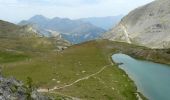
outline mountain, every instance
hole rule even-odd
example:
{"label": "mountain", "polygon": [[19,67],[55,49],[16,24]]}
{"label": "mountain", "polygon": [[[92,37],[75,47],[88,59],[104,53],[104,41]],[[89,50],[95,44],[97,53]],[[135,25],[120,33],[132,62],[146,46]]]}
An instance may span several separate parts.
{"label": "mountain", "polygon": [[89,23],[78,20],[73,20],[66,18],[60,18],[56,17],[52,19],[49,19],[41,15],[36,15],[28,20],[22,21],[18,24],[21,25],[31,25],[33,26],[43,34],[49,36],[50,36],[50,32],[48,31],[52,31],[58,33],[59,33],[65,38],[71,42],[74,43],[78,43],[86,41],[97,38],[99,36],[103,33],[105,32],[105,30],[101,28],[95,26]]}
{"label": "mountain", "polygon": [[15,24],[0,20],[0,48],[2,49],[4,48],[10,50],[40,50],[57,49],[61,49],[61,47],[65,48],[71,44],[69,43],[63,39],[59,36],[51,37],[50,38],[42,36],[37,30],[32,27],[27,25],[25,26],[21,26],[15,25]]}
{"label": "mountain", "polygon": [[170,1],[168,0],[156,0],[148,4],[138,8],[129,13],[128,15],[123,18],[119,24],[110,31],[105,34],[104,33],[104,38],[111,40],[118,41],[126,42],[139,45],[146,46],[150,48],[170,48]]}
{"label": "mountain", "polygon": [[2,38],[13,37],[17,37],[26,36],[27,35],[26,32],[28,32],[30,36],[37,36],[38,35],[36,31],[36,30],[30,28],[32,27],[22,26],[22,27],[15,25],[15,24],[0,20],[0,37]]}
{"label": "mountain", "polygon": [[[83,99],[88,100],[109,100],[137,100],[139,94],[142,98],[142,94],[138,93],[136,87],[134,83],[118,66],[118,64],[114,63],[111,58],[112,54],[122,53],[127,54],[133,57],[143,59],[149,60],[162,63],[169,64],[170,56],[170,50],[156,50],[130,44],[118,42],[114,42],[106,40],[95,40],[86,42],[81,44],[77,44],[70,47],[66,49],[61,52],[58,52],[55,47],[57,46],[54,41],[59,37],[42,37],[39,32],[30,26],[20,26],[4,21],[0,21],[0,63],[2,70],[3,75],[7,77],[11,76],[16,77],[16,79],[6,78],[0,76],[0,91],[1,92],[0,98],[7,97],[25,97],[25,87],[21,84],[17,80],[21,80],[26,83],[26,78],[29,77],[33,80],[33,85],[38,86],[38,90],[33,91],[33,96],[35,97],[34,93],[38,96],[44,96],[38,93],[41,92],[50,96],[55,96],[56,99],[77,100]],[[66,98],[61,97],[66,95]]]}
{"label": "mountain", "polygon": [[121,19],[123,16],[124,15],[119,15],[117,16],[100,17],[93,17],[78,19],[85,22],[88,22],[98,27],[100,27],[106,30],[108,30],[115,26]]}

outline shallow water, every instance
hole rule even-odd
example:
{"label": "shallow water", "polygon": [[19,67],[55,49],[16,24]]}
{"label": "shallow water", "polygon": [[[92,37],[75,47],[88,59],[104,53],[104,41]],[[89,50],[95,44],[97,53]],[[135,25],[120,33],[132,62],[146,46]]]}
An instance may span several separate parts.
{"label": "shallow water", "polygon": [[139,92],[140,92],[146,97],[150,100],[170,100],[170,66],[162,64],[155,63],[147,61],[138,60],[131,57],[127,55],[123,54],[114,54],[112,57],[113,61],[117,63],[124,63],[121,65],[119,65],[120,68],[124,70],[135,83],[137,86]]}

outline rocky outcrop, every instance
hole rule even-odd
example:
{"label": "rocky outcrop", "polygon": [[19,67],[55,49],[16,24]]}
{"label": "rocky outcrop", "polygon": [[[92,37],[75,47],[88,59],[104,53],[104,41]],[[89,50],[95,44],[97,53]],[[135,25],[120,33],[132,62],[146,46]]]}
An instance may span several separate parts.
{"label": "rocky outcrop", "polygon": [[144,46],[151,48],[170,48],[170,1],[168,0],[155,0],[155,1],[148,4],[144,6],[138,8],[129,13],[128,15],[123,18],[119,24],[110,31],[105,34],[104,37],[105,39],[109,39],[109,40],[125,42],[131,43]]}
{"label": "rocky outcrop", "polygon": [[28,92],[28,90],[26,86],[25,87],[23,83],[19,81],[14,78],[10,77],[12,78],[4,78],[1,74],[0,76],[0,100],[28,100],[28,96],[31,100],[52,100],[52,98],[50,98],[39,93],[38,93],[36,89],[32,89],[31,92]]}

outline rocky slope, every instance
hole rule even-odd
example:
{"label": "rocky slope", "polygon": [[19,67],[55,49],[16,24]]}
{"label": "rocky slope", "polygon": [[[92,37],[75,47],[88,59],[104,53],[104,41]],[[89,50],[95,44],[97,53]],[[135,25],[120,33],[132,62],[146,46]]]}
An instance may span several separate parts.
{"label": "rocky slope", "polygon": [[152,48],[170,48],[170,1],[168,0],[154,0],[156,1],[152,2],[151,3],[144,6],[138,8],[129,13],[128,15],[124,17],[118,25],[104,35],[104,38],[111,40],[117,41],[121,41],[131,43],[140,45],[145,46]]}
{"label": "rocky slope", "polygon": [[86,41],[93,39],[94,39],[99,36],[103,33],[105,32],[105,30],[101,28],[95,26],[89,23],[78,20],[73,20],[65,18],[58,18],[58,17],[51,19],[49,19],[41,15],[36,15],[28,20],[22,21],[18,24],[23,25],[32,25],[44,35],[47,36],[51,36],[51,31],[56,32],[54,33],[59,33],[66,39],[73,43],[78,43]]}
{"label": "rocky slope", "polygon": [[28,99],[35,100],[53,100],[53,99],[46,96],[41,95],[43,94],[38,93],[36,89],[31,88],[30,92],[28,87],[27,89],[27,86],[26,85],[25,87],[23,83],[19,81],[14,78],[10,77],[12,78],[4,78],[1,74],[0,76],[0,100],[30,100]]}

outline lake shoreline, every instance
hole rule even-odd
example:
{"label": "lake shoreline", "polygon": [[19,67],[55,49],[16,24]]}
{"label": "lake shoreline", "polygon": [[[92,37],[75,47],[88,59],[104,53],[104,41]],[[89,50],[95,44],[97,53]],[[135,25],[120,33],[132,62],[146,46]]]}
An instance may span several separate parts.
{"label": "lake shoreline", "polygon": [[127,74],[129,78],[133,80],[134,83],[137,87],[137,91],[138,91],[144,95],[145,97],[150,99],[151,100],[158,100],[162,99],[166,100],[169,99],[169,95],[168,92],[170,88],[167,88],[168,84],[170,84],[170,79],[169,81],[168,77],[170,74],[170,69],[168,65],[152,62],[145,60],[147,61],[141,60],[139,60],[125,54],[117,53],[119,54],[114,54],[112,57],[113,61],[117,63],[123,63],[123,65],[116,65]]}
{"label": "lake shoreline", "polygon": [[125,71],[118,66],[120,65],[115,64],[117,63],[113,61],[115,60],[112,59],[113,54],[114,55],[113,53],[110,57],[110,61],[120,70],[131,80],[129,81],[132,81],[134,85],[136,91],[137,92],[133,94],[136,94],[137,99],[140,100],[148,100],[142,93],[138,91],[137,85],[135,84],[134,80],[132,80],[126,72],[127,71]]}

